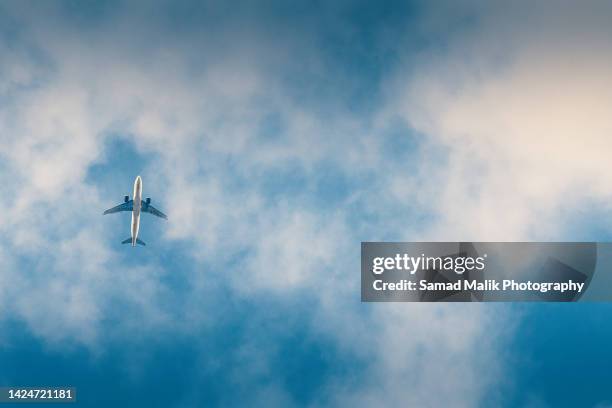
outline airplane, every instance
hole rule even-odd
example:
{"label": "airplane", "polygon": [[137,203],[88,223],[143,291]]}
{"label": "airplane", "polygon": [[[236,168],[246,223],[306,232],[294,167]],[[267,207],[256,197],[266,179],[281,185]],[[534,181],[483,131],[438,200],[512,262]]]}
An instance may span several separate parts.
{"label": "airplane", "polygon": [[133,199],[131,201],[128,196],[124,196],[124,203],[123,203],[105,211],[104,211],[103,215],[124,211],[132,211],[131,231],[131,235],[132,236],[121,242],[124,244],[131,243],[133,248],[138,244],[143,246],[147,246],[143,241],[138,238],[140,218],[140,212],[146,212],[166,220],[168,219],[166,215],[152,206],[151,204],[151,198],[147,198],[144,202],[142,199],[142,180],[140,176],[137,176],[134,183]]}

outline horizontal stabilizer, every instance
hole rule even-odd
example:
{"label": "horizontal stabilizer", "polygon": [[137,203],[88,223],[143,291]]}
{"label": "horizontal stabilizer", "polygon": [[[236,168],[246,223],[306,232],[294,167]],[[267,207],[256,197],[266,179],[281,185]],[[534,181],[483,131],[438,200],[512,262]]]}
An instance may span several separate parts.
{"label": "horizontal stabilizer", "polygon": [[[132,243],[132,238],[130,237],[121,242],[123,243],[121,244],[128,244]],[[144,246],[146,246],[146,243],[143,241],[137,238],[136,241],[137,244]]]}

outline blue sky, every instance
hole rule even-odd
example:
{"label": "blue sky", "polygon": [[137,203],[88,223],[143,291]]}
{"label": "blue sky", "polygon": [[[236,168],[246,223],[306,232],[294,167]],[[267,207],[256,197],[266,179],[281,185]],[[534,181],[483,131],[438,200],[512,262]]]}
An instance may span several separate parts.
{"label": "blue sky", "polygon": [[[609,6],[593,3],[584,6],[493,2],[323,2],[319,4],[107,1],[89,4],[66,2],[6,2],[0,8],[0,192],[0,336],[0,385],[72,385],[78,388],[80,406],[196,406],[590,406],[602,408],[612,404],[606,369],[610,360],[607,304],[540,305],[500,304],[466,305],[360,304],[359,253],[361,240],[422,241],[609,240],[612,186],[608,164],[611,92]],[[143,217],[140,236],[147,244],[146,249],[119,245],[129,234],[129,213],[103,217],[101,212],[130,195],[136,174],[143,176],[144,195],[169,216],[169,222]]]}

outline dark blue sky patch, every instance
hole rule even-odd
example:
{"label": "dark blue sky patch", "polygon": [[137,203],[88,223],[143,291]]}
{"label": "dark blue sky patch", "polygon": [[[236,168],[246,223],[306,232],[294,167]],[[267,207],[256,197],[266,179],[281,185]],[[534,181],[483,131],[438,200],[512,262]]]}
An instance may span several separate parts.
{"label": "dark blue sky patch", "polygon": [[[195,330],[189,334],[179,331],[167,330],[151,333],[136,330],[131,338],[113,339],[112,335],[102,339],[104,350],[101,354],[76,345],[58,350],[31,336],[29,330],[18,323],[3,326],[10,329],[10,346],[0,350],[0,358],[3,362],[0,375],[14,385],[25,384],[71,385],[78,388],[80,403],[89,406],[129,405],[150,406],[172,406],[174,402],[193,398],[213,404],[234,401],[237,394],[247,397],[263,384],[280,381],[294,400],[301,404],[313,402],[319,397],[330,375],[337,374],[348,367],[360,368],[359,361],[341,352],[323,336],[315,335],[310,327],[311,316],[302,299],[294,303],[282,301],[282,308],[278,301],[258,299],[251,301],[230,301],[225,320],[217,320],[213,326]],[[250,362],[242,361],[238,349],[249,344],[263,348],[261,358],[268,359],[269,370],[254,375]],[[234,393],[227,394],[227,390],[235,388]],[[101,394],[102,388],[108,391]]]}
{"label": "dark blue sky patch", "polygon": [[612,305],[582,303],[580,304],[535,304],[521,308],[523,314],[515,341],[511,345],[514,357],[511,362],[513,383],[513,392],[509,393],[504,406],[525,406],[531,399],[545,401],[546,406],[564,407],[587,406],[596,406],[601,403],[612,400],[612,391],[609,386],[610,382],[609,367],[612,355],[609,345],[612,341],[612,330],[608,322],[608,317],[612,311]]}

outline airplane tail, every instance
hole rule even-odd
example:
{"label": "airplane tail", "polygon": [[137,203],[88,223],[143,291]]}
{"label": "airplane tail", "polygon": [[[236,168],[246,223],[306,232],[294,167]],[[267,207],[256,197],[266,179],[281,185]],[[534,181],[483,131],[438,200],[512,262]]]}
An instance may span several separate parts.
{"label": "airplane tail", "polygon": [[[128,244],[132,243],[132,238],[130,237],[121,242],[123,244]],[[138,244],[144,246],[146,246],[146,243],[138,238],[136,240],[137,245]]]}

